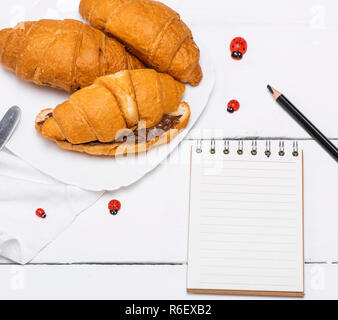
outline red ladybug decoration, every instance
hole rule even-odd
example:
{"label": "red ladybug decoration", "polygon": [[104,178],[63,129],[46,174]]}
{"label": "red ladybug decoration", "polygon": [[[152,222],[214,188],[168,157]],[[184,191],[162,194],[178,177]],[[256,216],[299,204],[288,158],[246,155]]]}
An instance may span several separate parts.
{"label": "red ladybug decoration", "polygon": [[40,208],[36,210],[36,215],[40,218],[45,219],[47,216],[44,210]]}
{"label": "red ladybug decoration", "polygon": [[245,39],[240,37],[237,37],[232,40],[230,45],[231,55],[233,59],[237,60],[241,60],[243,57],[243,56],[247,51],[247,43]]}
{"label": "red ladybug decoration", "polygon": [[113,215],[117,215],[117,214],[121,208],[121,204],[120,201],[116,200],[111,200],[109,203],[108,208],[111,214]]}
{"label": "red ladybug decoration", "polygon": [[239,102],[236,100],[232,100],[228,103],[227,107],[227,111],[230,113],[234,113],[234,112],[239,110],[240,106]]}

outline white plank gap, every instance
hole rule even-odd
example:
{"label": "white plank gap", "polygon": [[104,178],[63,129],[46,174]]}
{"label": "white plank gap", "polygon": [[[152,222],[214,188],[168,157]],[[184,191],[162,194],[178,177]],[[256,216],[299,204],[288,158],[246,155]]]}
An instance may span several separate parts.
{"label": "white plank gap", "polygon": [[[158,299],[176,299],[180,300],[199,299],[259,299],[254,297],[203,295],[186,294],[186,265],[176,266],[103,266],[93,265],[90,266],[0,266],[0,280],[1,286],[0,299],[31,299],[35,300],[52,299]],[[321,265],[305,265],[305,299],[338,299],[338,293],[336,289],[338,284],[338,266],[329,264]]]}

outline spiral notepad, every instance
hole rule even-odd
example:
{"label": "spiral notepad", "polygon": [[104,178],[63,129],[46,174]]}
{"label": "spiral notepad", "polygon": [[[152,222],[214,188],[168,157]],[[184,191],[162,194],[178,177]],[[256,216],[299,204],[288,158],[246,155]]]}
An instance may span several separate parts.
{"label": "spiral notepad", "polygon": [[187,289],[191,293],[244,294],[263,295],[304,296],[303,176],[303,153],[298,151],[298,145],[295,141],[287,148],[283,142],[279,142],[279,146],[272,147],[270,141],[264,142],[264,148],[259,149],[255,140],[247,146],[248,142],[214,141],[208,142],[200,142],[191,152],[190,212],[189,235],[189,250]]}

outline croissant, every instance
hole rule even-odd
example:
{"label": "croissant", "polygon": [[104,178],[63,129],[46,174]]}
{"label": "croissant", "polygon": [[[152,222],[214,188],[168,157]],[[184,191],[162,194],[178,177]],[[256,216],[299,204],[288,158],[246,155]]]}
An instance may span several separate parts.
{"label": "croissant", "polygon": [[193,39],[192,33],[185,23],[181,20],[179,14],[160,2],[149,0],[81,0],[79,9],[81,14],[90,24],[99,29],[107,32],[126,44],[130,51],[148,65],[154,68],[158,71],[168,73],[178,80],[185,83],[189,83],[194,86],[199,84],[203,77],[201,68],[199,63],[200,55],[200,51]]}
{"label": "croissant", "polygon": [[135,57],[128,53],[123,46],[117,40],[106,36],[100,31],[79,21],[73,20],[42,20],[34,22],[22,22],[14,28],[0,30],[0,60],[5,67],[14,72],[22,79],[43,86],[49,86],[65,90],[69,92],[92,84],[97,77],[127,69],[145,68],[143,64]]}
{"label": "croissant", "polygon": [[46,109],[40,112],[35,121],[36,130],[43,136],[55,142],[63,149],[87,153],[93,155],[100,155],[113,156],[144,152],[154,145],[167,143],[182,129],[187,126],[190,116],[190,106],[186,103],[180,103],[186,87],[166,74],[158,73],[152,69],[131,70],[127,70],[99,78],[90,86],[76,92],[65,102],[59,105],[54,109]]}

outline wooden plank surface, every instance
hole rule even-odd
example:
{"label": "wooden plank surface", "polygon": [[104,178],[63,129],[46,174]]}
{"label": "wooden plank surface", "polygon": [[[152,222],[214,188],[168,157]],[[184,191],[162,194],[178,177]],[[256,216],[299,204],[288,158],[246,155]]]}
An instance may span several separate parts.
{"label": "wooden plank surface", "polygon": [[[337,110],[332,104],[335,99],[337,66],[336,59],[338,48],[337,42],[328,40],[336,38],[338,25],[338,3],[334,0],[319,2],[315,0],[283,1],[255,0],[235,1],[213,0],[208,2],[207,8],[204,0],[194,0],[193,7],[190,0],[165,0],[167,4],[178,10],[210,52],[216,67],[217,84],[209,106],[190,136],[194,138],[257,137],[287,137],[308,138],[307,134],[295,124],[270,98],[263,87],[267,80],[284,92],[330,137],[338,139]],[[164,164],[135,186],[112,193],[108,193],[96,204],[86,212],[63,234],[33,261],[36,263],[93,262],[186,263],[187,201],[176,201],[186,194],[188,178],[187,164]],[[18,298],[47,299],[61,298],[134,299],[190,299],[211,297],[190,295],[185,292],[186,265],[164,266],[140,266],[82,265],[48,266],[34,265],[23,267],[5,265],[0,267],[0,299]],[[336,230],[338,219],[336,204],[338,176],[336,165],[313,141],[302,141],[300,145],[305,149],[305,249],[307,262],[324,261],[328,264],[306,264],[306,299],[337,298],[338,268],[332,261],[338,262],[338,234]],[[228,46],[231,38],[238,35],[246,36],[249,44],[249,52],[242,64],[235,64],[229,58]],[[27,14],[32,15],[31,3],[23,0],[3,0],[0,5],[2,14],[13,13],[13,20],[24,20]],[[77,9],[78,0],[57,1],[57,10],[45,7],[45,17],[73,17]],[[113,218],[107,214],[106,205],[111,198],[120,198],[127,210],[120,216]],[[234,115],[226,114],[225,107],[227,101],[237,97],[242,105],[241,111]],[[277,43],[280,39],[292,45],[292,50]],[[272,58],[283,65],[272,69]],[[278,39],[271,38],[270,28],[277,33]],[[266,59],[268,67],[258,69]],[[210,296],[214,298],[231,299],[235,297]],[[323,45],[326,49],[329,42],[331,47],[323,52]],[[181,149],[186,153],[187,143]]]}
{"label": "wooden plank surface", "polygon": [[[206,8],[205,1],[197,0],[192,7],[189,0],[167,2],[174,5],[191,27],[197,40],[201,42],[212,57],[216,71],[216,85],[207,110],[195,127],[195,132],[191,132],[191,137],[215,138],[256,136],[263,137],[308,137],[307,133],[294,122],[271,98],[265,87],[269,83],[283,92],[326,134],[332,138],[338,138],[338,127],[333,119],[337,119],[337,110],[332,103],[335,99],[335,81],[338,68],[335,57],[338,52],[338,43],[330,40],[336,36],[338,31],[338,2],[331,0],[320,3],[314,0],[286,1],[279,2],[264,0],[251,1],[247,0],[238,2],[218,0],[211,0]],[[230,41],[236,36],[242,36],[248,41],[248,52],[240,62],[230,59]],[[236,114],[230,115],[226,112],[226,103],[232,99],[238,99],[242,107]],[[327,49],[323,60],[323,48],[330,42],[330,50]]]}
{"label": "wooden plank surface", "polygon": [[[111,193],[107,193],[91,208],[81,215],[70,228],[36,257],[33,262],[38,263],[100,262],[121,263],[184,263],[187,259],[187,241],[189,162],[189,148],[197,142],[185,141],[170,159],[134,186]],[[338,261],[338,252],[336,246],[338,242],[338,234],[336,230],[338,219],[336,204],[336,197],[338,185],[338,173],[335,162],[313,141],[299,141],[299,148],[304,148],[305,168],[305,260],[309,262],[323,261],[327,262]],[[122,202],[123,208],[118,216],[112,217],[107,210],[107,203],[113,198],[117,198]],[[265,141],[260,141],[258,151],[263,153],[265,146]],[[278,141],[272,141],[272,152],[278,150]],[[237,142],[231,142],[232,152],[236,152]],[[210,141],[203,141],[205,152],[210,145]],[[246,141],[244,150],[250,150],[250,141]],[[287,151],[290,152],[290,142],[286,142]]]}
{"label": "wooden plank surface", "polygon": [[[190,0],[165,0],[164,2],[176,9],[191,28],[197,41],[201,43],[203,50],[211,56],[216,70],[216,84],[212,98],[206,111],[189,137],[201,138],[246,137],[250,136],[269,137],[287,137],[308,138],[307,133],[294,122],[272,99],[266,88],[268,82],[285,93],[321,130],[331,138],[338,138],[338,129],[336,125],[337,109],[334,105],[336,88],[338,41],[330,41],[336,38],[338,27],[338,1],[330,0],[320,3],[315,0],[282,1],[278,3],[266,0],[249,1],[251,0],[239,1],[210,0],[207,5],[203,0],[194,0],[192,5]],[[54,8],[50,8],[46,2],[39,1],[39,14],[56,18],[80,18],[77,9],[78,0],[63,0],[56,3]],[[26,17],[34,17],[34,3],[16,0],[14,6],[13,1],[5,0],[0,3],[0,17],[14,11],[13,21]],[[243,36],[248,41],[248,52],[241,62],[231,60],[229,46],[231,40],[236,36]],[[227,114],[226,105],[230,99],[238,99],[242,105],[240,111],[233,115]]]}
{"label": "wooden plank surface", "polygon": [[[162,266],[140,265],[136,266],[128,265],[67,265],[59,266],[37,265],[24,267],[14,266],[0,266],[0,280],[1,286],[0,299],[31,299],[35,300],[50,299],[179,299],[249,299],[264,299],[267,297],[227,296],[186,294],[186,265]],[[337,289],[338,281],[338,265],[326,264],[310,264],[305,267],[305,299],[338,299]]]}

